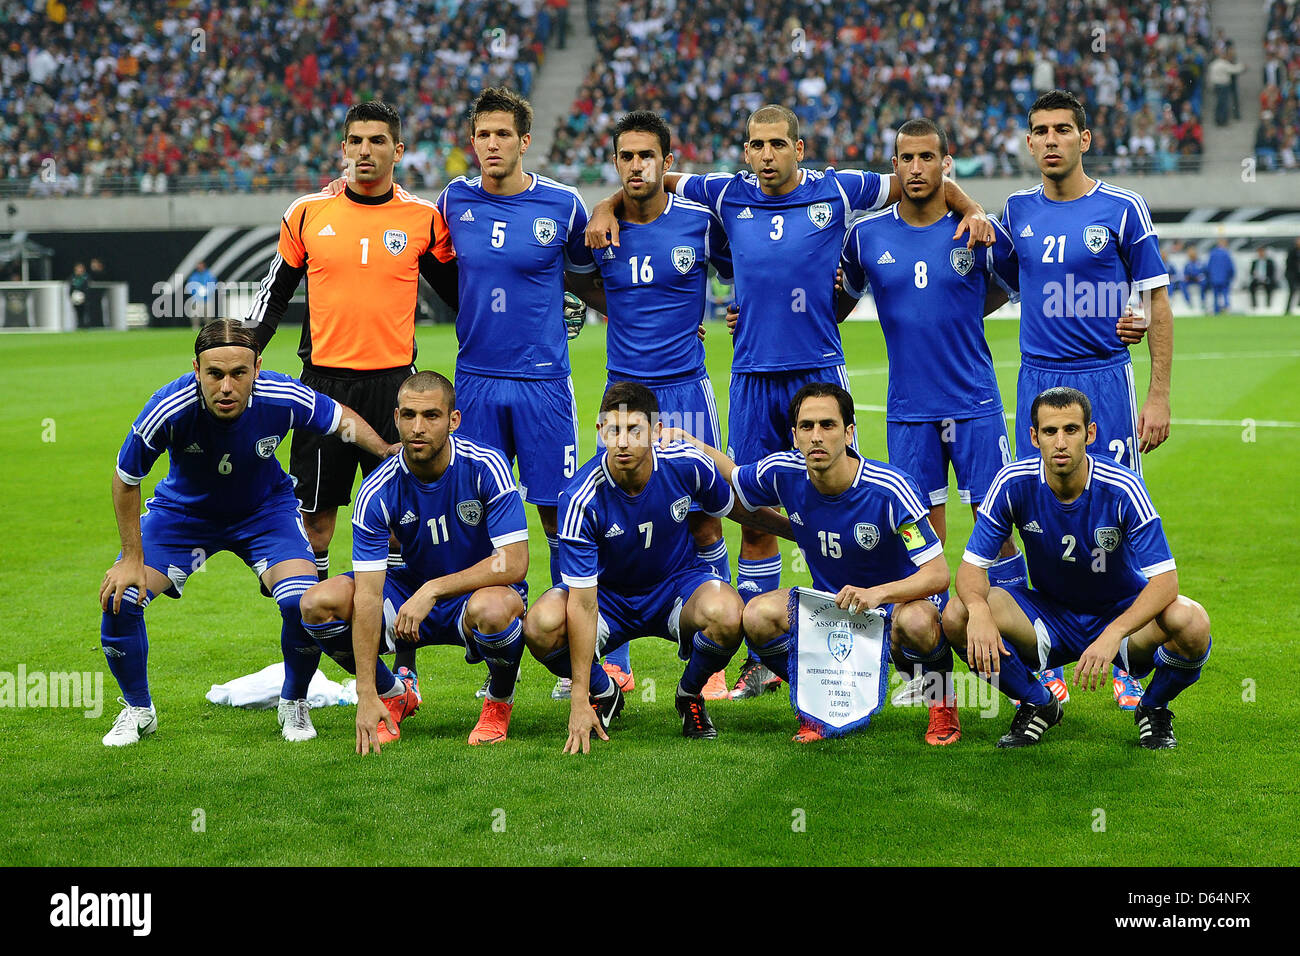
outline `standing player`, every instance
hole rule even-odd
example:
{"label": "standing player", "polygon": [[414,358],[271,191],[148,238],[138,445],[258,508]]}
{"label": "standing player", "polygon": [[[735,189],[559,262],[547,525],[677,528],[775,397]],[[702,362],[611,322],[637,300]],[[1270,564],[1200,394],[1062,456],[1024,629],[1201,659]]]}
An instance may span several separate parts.
{"label": "standing player", "polygon": [[[621,118],[612,130],[614,162],[623,185],[623,212],[620,224],[621,247],[607,246],[596,258],[600,269],[607,322],[607,389],[619,380],[644,383],[655,395],[664,427],[681,427],[713,447],[721,444],[714,393],[705,365],[705,352],[697,332],[708,312],[708,276],[710,262],[727,281],[732,277],[730,254],[719,219],[706,207],[663,191],[663,177],[673,164],[670,130],[659,115],[640,109]],[[720,519],[692,507],[688,522],[699,556],[729,581],[729,560]],[[626,647],[608,659],[607,666],[617,681],[623,672],[629,675],[621,689],[632,689]],[[725,674],[712,675],[703,693],[706,699],[726,698]]]}
{"label": "standing player", "polygon": [[[313,586],[302,598],[303,624],[329,654],[358,676],[357,753],[365,753],[399,737],[401,720],[417,709],[420,701],[411,676],[398,680],[378,658],[382,634],[385,652],[394,652],[398,643],[463,646],[467,662],[486,660],[490,674],[489,691],[468,742],[472,745],[496,743],[507,738],[516,675],[524,648],[521,619],[526,603],[527,528],[521,501],[504,458],[497,451],[455,435],[460,421],[453,384],[437,373],[425,370],[409,377],[399,388],[394,416],[402,443],[402,452],[363,481],[353,516],[353,571]],[[405,565],[389,571],[386,557],[390,534],[400,543]]]}
{"label": "standing player", "polygon": [[[945,610],[943,626],[972,668],[1021,704],[1008,732],[996,745],[1003,748],[1033,745],[1063,717],[1061,702],[1029,674],[1033,669],[1056,668],[1077,660],[1073,684],[1089,689],[1104,685],[1104,668],[1112,663],[1137,676],[1155,674],[1134,711],[1141,745],[1151,750],[1174,747],[1170,701],[1198,679],[1212,645],[1208,615],[1198,603],[1180,595],[1176,567],[1160,521],[1140,477],[1108,459],[1086,454],[1097,433],[1089,397],[1074,388],[1054,387],[1036,396],[1031,407],[1031,439],[1040,457],[1015,462],[1000,470],[979,514],[956,579],[956,595]],[[986,572],[1013,526],[1020,530],[1033,585],[990,587]]]}
{"label": "standing player", "polygon": [[[952,652],[941,630],[936,597],[948,588],[949,576],[942,545],[926,517],[928,512],[912,479],[891,465],[860,458],[853,446],[855,426],[852,398],[844,388],[825,381],[803,385],[793,398],[788,413],[797,450],[775,453],[754,464],[738,466],[715,449],[703,448],[734,488],[741,504],[750,509],[765,505],[782,507],[789,516],[794,539],[806,557],[815,588],[835,594],[837,607],[866,611],[878,608],[886,612],[886,635],[897,658],[900,653],[942,682],[945,692],[930,701],[926,743],[941,746],[957,742],[961,735],[957,709],[947,689],[952,669]],[[789,589],[779,589],[751,599],[744,609],[743,628],[748,642],[768,668],[786,679],[790,639]],[[794,739],[800,743],[822,739],[814,725],[804,721]]]}
{"label": "standing player", "polygon": [[[309,300],[299,348],[305,384],[356,408],[391,443],[398,439],[390,418],[397,387],[413,372],[416,350],[414,328],[419,276],[424,273],[441,297],[453,304],[456,298],[453,253],[447,228],[432,203],[418,199],[393,182],[393,169],[404,153],[400,117],[392,107],[378,100],[354,104],[345,114],[342,156],[348,172],[341,191],[309,194],[294,201],[281,219],[278,251],[245,323],[252,325],[263,348],[274,333],[301,278],[307,278]],[[380,461],[337,439],[294,435],[289,465],[320,579],[328,577],[328,548],[334,532],[338,507],[349,503],[358,466],[365,477]]]}
{"label": "standing player", "polygon": [[[687,666],[675,692],[675,705],[687,738],[712,738],[717,735],[700,692],[709,676],[723,669],[741,642],[742,600],[720,575],[700,559],[686,522],[692,502],[716,518],[734,510],[731,489],[706,455],[679,442],[654,449],[662,430],[654,392],[639,383],[620,382],[607,389],[601,404],[599,427],[603,450],[586,463],[560,496],[564,519],[561,534],[562,585],[544,594],[528,614],[526,628],[529,649],[553,674],[572,677],[572,699],[565,753],[588,752],[592,729],[604,740],[609,722],[624,707],[621,689],[595,662],[598,651],[614,648],[640,635],[655,635],[676,641]],[[786,525],[777,515],[750,516],[776,530]]]}
{"label": "standing player", "polygon": [[[1034,397],[1052,386],[1069,385],[1092,397],[1097,412],[1099,450],[1141,475],[1140,454],[1155,449],[1168,438],[1170,423],[1170,379],[1173,343],[1173,317],[1167,293],[1168,277],[1147,205],[1138,194],[1087,177],[1080,159],[1092,143],[1082,104],[1069,92],[1055,90],[1042,94],[1029,109],[1028,147],[1043,176],[1039,186],[1011,194],[1004,209],[1003,224],[1014,243],[1019,266],[1021,366],[1017,386],[1017,454],[1025,455],[1031,447],[1029,410]],[[1145,314],[1149,320],[1150,381],[1146,400],[1138,412],[1129,349],[1114,331],[1133,292],[1150,299]],[[1142,693],[1141,684],[1117,669],[1112,683],[1115,699],[1123,709],[1133,709]],[[1043,675],[1064,691],[1059,671]]]}
{"label": "standing player", "polygon": [[[290,428],[349,437],[377,459],[389,453],[389,447],[357,413],[284,374],[262,370],[259,344],[253,332],[228,318],[208,323],[196,337],[193,371],[160,388],[148,401],[119,452],[113,487],[113,505],[122,548],[119,558],[106,573],[99,593],[102,610],[101,642],[109,666],[126,700],[103,744],[124,747],[156,731],[157,721],[147,678],[148,641],[143,611],[158,594],[180,598],[188,577],[216,553],[228,549],[245,561],[280,607],[285,675],[277,714],[285,740],[302,741],[316,736],[308,713],[307,690],[320,655],[301,627],[299,598],[317,579],[289,478],[273,455]],[[169,473],[157,486],[142,516],[140,486],[164,450],[170,458]]]}
{"label": "standing player", "polygon": [[584,241],[587,212],[576,190],[522,169],[522,159],[531,141],[532,110],[527,101],[505,88],[486,88],[475,101],[470,118],[470,133],[483,175],[471,180],[458,176],[441,192],[436,205],[451,231],[459,272],[458,348],[455,382],[465,414],[463,433],[504,453],[508,461],[519,460],[519,493],[536,507],[551,550],[551,583],[558,581],[556,508],[561,488],[577,471],[577,422],[563,313],[565,277],[578,294],[589,298],[595,287],[596,266]]}
{"label": "standing player", "polygon": [[[738,463],[752,463],[789,447],[788,407],[792,397],[806,382],[835,379],[847,390],[848,382],[836,316],[834,281],[847,220],[851,212],[879,209],[902,195],[896,177],[829,168],[822,172],[799,168],[804,152],[795,114],[781,105],[765,105],[750,115],[746,128],[745,156],[752,172],[733,175],[718,173],[694,177],[665,172],[664,185],[671,192],[711,208],[723,223],[732,251],[740,316],[735,334],[729,410],[728,450]],[[737,588],[746,599],[779,586],[781,560],[775,537],[745,528],[737,572]],[[945,199],[963,218],[954,234],[970,233],[970,244],[992,241],[992,227],[980,208],[951,182],[946,182]],[[620,243],[616,214],[622,199],[617,195],[600,203],[588,229],[588,242],[596,248]],[[732,697],[751,696],[766,680],[753,666],[745,671]]]}
{"label": "standing player", "polygon": [[[949,462],[956,473],[960,498],[976,511],[995,473],[1011,458],[1002,405],[982,317],[1001,304],[1018,280],[1010,238],[995,223],[996,243],[974,253],[952,235],[952,218],[942,194],[943,162],[948,153],[947,135],[930,120],[906,121],[897,131],[893,167],[903,187],[899,203],[855,222],[846,235],[841,262],[844,280],[837,313],[842,322],[870,285],[888,353],[887,443],[890,463],[915,479],[929,500],[929,519],[941,542],[945,542]],[[1024,583],[1024,564],[1009,539],[994,570],[1010,583]],[[915,363],[922,355],[926,363],[924,374],[917,374]]]}

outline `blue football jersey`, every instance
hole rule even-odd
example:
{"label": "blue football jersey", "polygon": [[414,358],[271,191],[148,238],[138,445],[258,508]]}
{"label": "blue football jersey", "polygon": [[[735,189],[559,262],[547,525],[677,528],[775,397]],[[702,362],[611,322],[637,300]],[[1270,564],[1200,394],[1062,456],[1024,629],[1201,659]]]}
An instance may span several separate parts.
{"label": "blue football jersey", "polygon": [[942,552],[942,545],[929,523],[927,508],[913,479],[895,467],[873,460],[861,459],[852,485],[840,495],[828,498],[816,490],[808,476],[805,459],[798,450],[775,453],[758,462],[738,467],[731,477],[739,500],[750,511],[764,505],[784,508],[791,523],[795,539],[805,558],[817,589],[834,593],[847,586],[867,588],[909,577],[919,567]]}
{"label": "blue football jersey", "polygon": [[602,277],[608,310],[607,368],[612,378],[624,377],[637,381],[683,377],[704,368],[705,352],[696,330],[707,313],[708,266],[711,260],[724,278],[731,279],[731,261],[725,233],[709,208],[669,193],[666,209],[652,222],[645,224],[620,222],[620,247],[610,246],[596,254]]}
{"label": "blue football jersey", "polygon": [[709,457],[687,443],[675,443],[652,451],[654,463],[650,481],[635,497],[618,487],[607,467],[604,450],[588,461],[561,494],[558,507],[560,519],[560,552],[563,583],[574,588],[602,587],[624,595],[649,592],[679,570],[709,566],[699,558],[686,520],[693,502],[709,515],[720,516],[732,510],[733,492]]}
{"label": "blue football jersey", "polygon": [[321,434],[332,434],[339,426],[341,407],[334,401],[280,372],[262,370],[257,376],[247,409],[231,422],[220,421],[207,410],[195,373],[191,372],[162,387],[151,396],[120,449],[117,461],[117,473],[125,484],[140,485],[164,450],[168,451],[170,464],[167,476],[155,486],[154,499],[201,516],[223,518],[250,515],[272,497],[293,495],[293,483],[275,457],[276,448],[293,427]]}
{"label": "blue football jersey", "polygon": [[989,347],[984,334],[984,304],[991,277],[1014,296],[1017,268],[1009,236],[995,223],[995,245],[967,250],[965,237],[952,239],[957,222],[950,212],[928,227],[913,227],[904,221],[897,204],[856,221],[846,235],[841,261],[845,291],[860,299],[869,284],[877,309],[889,360],[887,419],[891,421],[938,421],[1001,414],[1002,406]]}
{"label": "blue football jersey", "polygon": [[1013,242],[1019,266],[1019,290],[1021,297],[1020,344],[1023,356],[1054,362],[1123,360],[1128,351],[1114,330],[1132,294],[1168,285],[1168,276],[1147,205],[1139,194],[1098,181],[1088,193],[1074,201],[1062,202],[1045,198],[1042,185],[1014,193],[1007,200],[1002,223]]}
{"label": "blue football jersey", "polygon": [[1176,568],[1159,516],[1140,477],[1128,469],[1108,461],[1088,456],[1090,471],[1085,491],[1073,502],[1063,505],[1047,483],[1041,459],[1027,459],[1002,467],[982,503],[963,560],[987,569],[996,559],[1013,526],[1019,529],[1032,586],[1058,603],[1074,611],[1098,615],[1117,613],[1131,602],[1146,585],[1148,578]]}
{"label": "blue football jersey", "polygon": [[409,471],[404,452],[384,462],[365,479],[357,495],[353,513],[353,566],[356,571],[386,570],[390,533],[397,538],[408,570],[425,581],[462,571],[490,556],[496,548],[527,539],[527,526],[522,502],[508,464],[499,451],[453,435],[449,437],[451,457],[447,468],[438,480],[426,484]]}
{"label": "blue football jersey", "polygon": [[459,304],[456,327],[459,348],[455,368],[479,375],[529,379],[566,378],[570,372],[567,341],[563,320],[563,271],[590,272],[596,267],[584,238],[588,215],[577,190],[535,174],[529,174],[530,185],[519,194],[498,197],[482,189],[481,176],[471,180],[459,176],[444,188],[436,204],[448,226],[456,253],[459,277]]}
{"label": "blue football jersey", "polygon": [[889,196],[886,181],[875,172],[800,169],[800,185],[781,197],[764,194],[754,173],[689,175],[677,183],[678,193],[713,210],[722,222],[731,246],[740,319],[734,339],[733,372],[758,372],[829,368],[845,364],[836,316],[834,280],[849,214],[881,207]]}

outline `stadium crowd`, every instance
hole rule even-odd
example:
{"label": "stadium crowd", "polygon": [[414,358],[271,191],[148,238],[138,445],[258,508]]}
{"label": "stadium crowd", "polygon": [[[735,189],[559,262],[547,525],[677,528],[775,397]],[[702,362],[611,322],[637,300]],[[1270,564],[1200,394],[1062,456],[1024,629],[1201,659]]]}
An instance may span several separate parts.
{"label": "stadium crowd", "polygon": [[1300,4],[1295,0],[1274,0],[1270,8],[1264,40],[1263,88],[1260,98],[1260,121],[1257,129],[1255,150],[1259,165],[1262,169],[1292,171],[1300,168]]}
{"label": "stadium crowd", "polygon": [[337,175],[339,127],[349,104],[381,97],[402,103],[408,150],[403,164],[432,188],[470,168],[462,124],[473,96],[483,87],[502,82],[529,95],[549,42],[557,39],[557,10],[542,0],[422,0],[364,3],[357,0],[265,0],[254,7],[160,0],[34,0],[24,4],[4,4],[0,21],[0,185],[20,195],[92,194],[125,188],[145,193],[200,190],[255,191],[276,186],[307,192]]}
{"label": "stadium crowd", "polygon": [[678,137],[674,152],[687,171],[743,162],[737,119],[764,102],[796,103],[809,159],[815,163],[884,167],[891,152],[893,129],[910,116],[937,116],[949,130],[959,173],[970,175],[1017,174],[1028,164],[1023,139],[1026,109],[1039,93],[1057,87],[1075,90],[1087,104],[1093,133],[1092,169],[1102,174],[1196,168],[1202,148],[1202,90],[1211,32],[1206,0],[1166,0],[1141,6],[1094,0],[996,0],[975,4],[917,0],[904,8],[858,0],[752,0],[742,5],[722,0],[637,0],[607,14],[598,32],[598,58],[559,127],[550,156],[558,176],[572,180],[612,179],[613,168],[604,163],[609,127],[623,112],[640,107],[661,111]]}

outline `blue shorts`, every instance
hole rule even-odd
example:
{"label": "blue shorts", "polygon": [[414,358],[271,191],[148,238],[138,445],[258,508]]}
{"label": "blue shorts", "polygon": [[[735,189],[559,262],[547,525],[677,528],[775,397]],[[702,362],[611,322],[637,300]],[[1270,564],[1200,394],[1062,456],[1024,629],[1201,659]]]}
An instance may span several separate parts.
{"label": "blue shorts", "polygon": [[456,371],[457,403],[462,419],[458,434],[501,451],[510,463],[518,458],[519,490],[523,500],[535,505],[557,506],[560,491],[576,473],[578,466],[578,431],[576,405],[571,378],[517,381]]}
{"label": "blue shorts", "polygon": [[782,372],[732,373],[729,392],[728,455],[738,465],[751,464],[775,452],[790,450],[794,447],[791,423],[789,417],[789,405],[796,392],[804,385],[811,382],[830,382],[850,390],[845,365],[828,368]]}
{"label": "blue shorts", "polygon": [[647,385],[655,395],[660,409],[660,419],[665,427],[679,427],[714,448],[721,448],[721,436],[713,388],[706,371],[702,367],[690,375],[670,380],[656,381],[620,376],[615,373],[608,374],[606,390],[617,381],[632,381]]}
{"label": "blue shorts", "polygon": [[[678,655],[683,661],[690,657],[694,634],[681,635],[679,629],[680,612],[699,587],[710,581],[728,582],[706,565],[695,565],[670,576],[649,592],[631,595],[618,593],[607,588],[597,587],[598,615],[596,657],[602,657],[633,639],[642,636],[653,636],[675,641],[678,645]],[[562,589],[567,590],[566,585],[557,585]]]}
{"label": "blue shorts", "polygon": [[1118,362],[1109,359],[1105,364],[1082,362],[1056,363],[1022,359],[1017,385],[1016,456],[1021,459],[1039,456],[1030,439],[1031,407],[1037,395],[1049,388],[1062,385],[1075,388],[1087,395],[1092,405],[1093,418],[1097,425],[1097,439],[1087,450],[1096,457],[1110,459],[1141,474],[1141,465],[1138,453],[1138,412],[1131,361],[1124,357]]}
{"label": "blue shorts", "polygon": [[[465,610],[473,591],[454,598],[440,599],[420,626],[418,640],[413,644],[396,641],[393,630],[399,609],[426,582],[400,568],[388,572],[385,577],[383,596],[383,611],[384,631],[380,653],[394,653],[399,643],[405,648],[435,645],[451,645],[464,648],[466,662],[479,663],[482,658],[475,643],[467,636],[464,621]],[[527,609],[527,587],[525,583],[510,585],[519,595]]]}
{"label": "blue shorts", "polygon": [[188,576],[202,568],[208,558],[222,551],[229,551],[245,562],[259,577],[269,568],[284,561],[298,559],[313,563],[313,556],[298,510],[298,501],[292,494],[272,499],[251,515],[237,520],[204,518],[151,498],[140,520],[145,565],[166,575],[173,582],[166,594],[180,598]]}
{"label": "blue shorts", "polygon": [[931,422],[886,422],[889,463],[910,475],[927,496],[930,505],[946,504],[948,494],[948,465],[950,461],[957,478],[960,501],[970,504],[982,502],[997,471],[1012,460],[1004,418],[1000,410],[997,414],[977,418]]}
{"label": "blue shorts", "polygon": [[[1002,587],[1018,604],[1033,625],[1038,638],[1037,658],[1024,661],[1033,670],[1053,668],[1077,661],[1083,652],[1126,607],[1122,604],[1102,615],[1089,614],[1070,610],[1039,591],[1018,584]],[[1114,662],[1127,670],[1127,663],[1117,655]],[[1016,649],[1020,657],[1025,658],[1024,652]],[[1010,642],[1006,642],[1009,649],[1014,649]]]}

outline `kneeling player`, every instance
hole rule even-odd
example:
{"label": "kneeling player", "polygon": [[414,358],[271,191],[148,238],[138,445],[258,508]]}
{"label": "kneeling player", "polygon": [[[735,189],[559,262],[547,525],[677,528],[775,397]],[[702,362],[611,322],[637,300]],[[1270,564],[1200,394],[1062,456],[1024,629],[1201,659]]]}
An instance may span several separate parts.
{"label": "kneeling player", "polygon": [[[1063,706],[1030,672],[1078,661],[1073,683],[1086,688],[1105,686],[1105,668],[1113,663],[1139,679],[1155,672],[1135,711],[1140,744],[1150,750],[1176,746],[1168,702],[1198,679],[1211,647],[1210,620],[1202,606],[1178,593],[1177,571],[1161,523],[1140,477],[1131,470],[1085,452],[1097,435],[1090,400],[1075,388],[1055,387],[1038,394],[1031,407],[1031,439],[1040,457],[1012,463],[999,472],[980,511],[956,579],[956,595],[944,612],[944,628],[972,668],[1021,703],[1009,731],[996,745],[1006,748],[1037,744],[1044,731],[1062,720]],[[1013,525],[1020,531],[1033,587],[1007,586],[990,589],[987,572]]]}
{"label": "kneeling player", "polygon": [[[734,487],[742,506],[780,505],[789,517],[794,538],[806,558],[816,588],[837,594],[836,606],[864,612],[879,608],[886,612],[886,631],[895,655],[921,667],[942,690],[931,703],[926,743],[943,746],[961,739],[954,697],[949,692],[952,652],[940,628],[939,610],[931,599],[945,590],[950,580],[941,545],[929,523],[927,509],[912,478],[887,464],[860,458],[851,446],[855,432],[853,402],[848,392],[836,384],[815,381],[800,388],[791,401],[789,415],[797,451],[774,453],[753,464],[738,467],[719,451],[702,446]],[[753,597],[746,606],[742,624],[749,644],[768,668],[788,680],[787,659],[790,645],[789,588]],[[794,739],[802,743],[822,738],[820,731],[805,721]]]}
{"label": "kneeling player", "polygon": [[[158,593],[179,599],[188,576],[214,554],[227,549],[245,561],[280,607],[285,674],[277,715],[285,738],[295,742],[316,736],[308,713],[307,690],[320,656],[300,627],[299,598],[315,581],[315,567],[290,481],[273,454],[291,427],[323,434],[343,433],[369,453],[383,457],[390,447],[353,411],[284,374],[262,370],[257,337],[235,321],[222,319],[207,323],[196,338],[193,371],[159,389],[146,404],[119,452],[112,499],[123,551],[100,585],[101,641],[108,664],[122,691],[125,705],[102,742],[108,746],[127,746],[156,731],[157,722],[147,678],[148,639],[142,611]],[[170,455],[169,473],[156,487],[145,514],[140,514],[140,485],[164,450]]]}
{"label": "kneeling player", "polygon": [[[408,378],[398,392],[395,416],[402,447],[400,454],[373,472],[361,485],[353,518],[353,572],[321,582],[302,596],[303,625],[335,660],[358,676],[357,752],[364,754],[400,737],[399,723],[420,705],[413,674],[398,680],[378,657],[382,631],[385,653],[396,651],[397,640],[416,646],[450,645],[464,648],[467,662],[487,661],[491,683],[478,721],[468,738],[471,745],[496,743],[507,738],[515,682],[524,647],[521,618],[525,610],[528,557],[527,527],[521,500],[504,457],[497,451],[453,435],[460,422],[453,385],[437,372],[421,371]],[[406,564],[391,571],[386,568],[390,533],[399,542]]]}
{"label": "kneeling player", "polygon": [[[624,707],[621,689],[596,662],[598,652],[607,652],[638,636],[651,635],[677,641],[686,666],[674,698],[687,738],[712,738],[717,735],[700,693],[709,676],[724,668],[740,644],[743,603],[735,590],[698,555],[687,521],[692,503],[714,517],[733,511],[732,491],[707,457],[683,442],[654,448],[661,434],[658,403],[651,389],[634,382],[612,384],[602,400],[599,427],[603,450],[586,463],[560,496],[561,585],[548,591],[528,613],[525,629],[529,649],[553,674],[572,678],[572,699],[565,753],[589,752],[592,729],[604,740],[609,723]],[[769,512],[746,519],[766,523],[775,533],[786,527],[782,518]]]}

